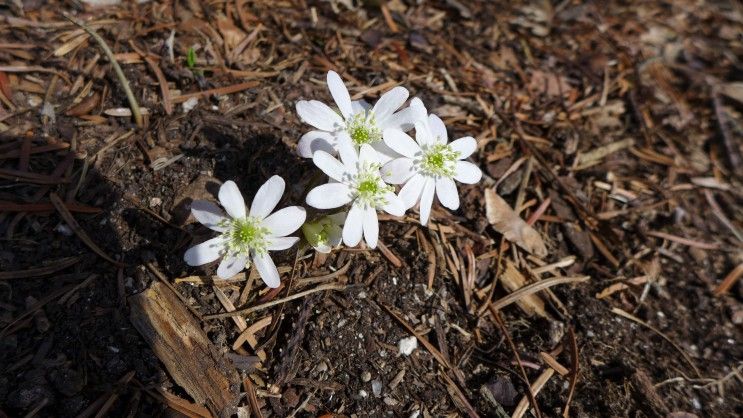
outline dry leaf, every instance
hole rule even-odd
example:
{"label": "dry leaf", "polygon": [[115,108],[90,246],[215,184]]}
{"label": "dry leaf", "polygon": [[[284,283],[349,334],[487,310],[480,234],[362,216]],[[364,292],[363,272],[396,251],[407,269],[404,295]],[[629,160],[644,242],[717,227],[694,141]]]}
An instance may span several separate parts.
{"label": "dry leaf", "polygon": [[485,189],[486,215],[488,221],[494,228],[498,232],[504,235],[506,239],[516,244],[527,251],[537,256],[542,257],[547,256],[547,248],[539,233],[518,216],[508,203],[495,193],[491,188]]}

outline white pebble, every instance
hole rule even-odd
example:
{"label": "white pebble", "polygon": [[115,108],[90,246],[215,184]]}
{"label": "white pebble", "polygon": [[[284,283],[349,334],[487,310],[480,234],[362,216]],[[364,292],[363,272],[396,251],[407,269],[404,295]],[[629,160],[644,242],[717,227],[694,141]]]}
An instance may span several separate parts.
{"label": "white pebble", "polygon": [[194,109],[198,103],[198,98],[194,97],[192,97],[185,101],[182,105],[184,113],[187,113]]}
{"label": "white pebble", "polygon": [[403,355],[408,356],[416,349],[418,344],[417,342],[417,338],[413,336],[401,339],[398,344],[399,353]]}
{"label": "white pebble", "polygon": [[372,390],[375,397],[377,397],[381,396],[382,386],[382,385],[381,381],[377,379],[377,380],[372,381]]}

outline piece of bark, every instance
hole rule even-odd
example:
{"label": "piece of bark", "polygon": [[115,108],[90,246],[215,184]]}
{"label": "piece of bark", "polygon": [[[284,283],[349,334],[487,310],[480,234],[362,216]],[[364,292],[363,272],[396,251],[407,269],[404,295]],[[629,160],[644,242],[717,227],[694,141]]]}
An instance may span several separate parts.
{"label": "piece of bark", "polygon": [[131,321],[135,327],[144,337],[177,384],[185,389],[195,402],[204,405],[216,416],[230,416],[235,413],[239,392],[239,378],[234,368],[218,351],[209,340],[197,321],[179,299],[162,283],[156,282],[145,291],[129,298],[131,309]]}

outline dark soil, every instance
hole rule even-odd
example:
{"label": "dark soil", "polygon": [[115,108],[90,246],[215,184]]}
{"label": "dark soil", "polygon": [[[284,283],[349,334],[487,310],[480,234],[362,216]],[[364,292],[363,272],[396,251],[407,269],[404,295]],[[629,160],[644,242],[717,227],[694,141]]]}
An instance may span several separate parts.
{"label": "dark soil", "polygon": [[[230,318],[204,320],[203,328],[216,347],[234,360],[241,377],[250,381],[263,416],[504,416],[510,416],[528,389],[508,339],[512,340],[531,384],[550,367],[539,353],[549,353],[571,373],[553,375],[535,397],[542,417],[560,417],[569,402],[569,417],[733,417],[743,415],[743,285],[740,279],[724,292],[715,292],[743,261],[743,169],[742,10],[738,3],[697,1],[659,2],[522,3],[469,1],[371,2],[350,11],[343,1],[144,3],[93,9],[78,3],[21,1],[0,7],[0,178],[0,273],[34,269],[67,257],[82,256],[78,262],[51,275],[0,280],[0,416],[170,416],[174,413],[158,390],[189,400],[130,322],[127,299],[158,280],[144,264],[151,263],[171,281],[187,303],[203,315],[225,312],[210,284],[175,281],[186,276],[211,277],[217,267],[189,268],[182,259],[185,250],[211,233],[188,218],[188,202],[210,197],[220,182],[234,180],[248,199],[268,177],[278,173],[288,184],[282,205],[301,204],[308,189],[322,180],[312,162],[295,156],[296,140],[310,128],[299,121],[293,106],[300,99],[331,100],[323,79],[330,68],[340,72],[354,93],[374,101],[381,92],[368,90],[392,80],[406,87],[446,121],[451,138],[474,135],[481,146],[473,159],[487,175],[481,184],[461,187],[462,208],[453,214],[436,208],[430,228],[421,227],[413,217],[383,221],[379,240],[393,253],[344,248],[322,258],[301,245],[276,256],[277,265],[290,268],[278,293],[250,280],[217,285],[240,309],[328,283],[345,283],[345,290],[321,292],[245,316],[248,325],[270,315],[273,322],[256,334],[258,347],[231,348],[241,331]],[[534,224],[550,249],[545,264],[576,256],[575,264],[541,275],[531,272],[540,262],[516,247],[500,245],[503,237],[486,222],[484,189],[496,185],[498,192],[528,220],[547,198],[550,204]],[[589,275],[589,282],[551,287],[552,295],[541,292],[548,316],[529,315],[515,304],[500,310],[504,330],[482,303],[506,262],[515,263],[530,282],[556,275]],[[144,128],[136,128],[130,118],[109,116],[105,110],[129,107],[122,88],[98,46],[89,38],[62,55],[58,49],[81,35],[60,15],[64,10],[87,22],[114,19],[96,28],[118,56],[140,104],[149,111]],[[19,216],[9,203],[50,202],[50,194],[101,210],[93,214],[72,212],[75,219],[104,253],[129,265],[121,269],[93,253],[52,208]],[[166,77],[172,97],[257,80],[255,86],[230,94],[203,98],[187,113],[179,103],[168,116],[157,77],[134,49],[148,52]],[[399,355],[398,342],[411,336],[401,320],[432,344],[452,367],[445,367],[420,343],[410,356]],[[587,152],[630,137],[634,142],[584,168],[575,165]],[[69,114],[83,88],[104,98],[85,113]],[[185,56],[192,45],[198,49],[196,69],[188,69]],[[574,393],[569,401],[574,354],[580,359]],[[63,145],[57,150],[25,154],[27,146]],[[51,176],[53,185],[43,185],[23,172]],[[267,358],[256,367],[245,362],[261,350]],[[247,394],[239,402],[240,414],[251,414]],[[170,60],[166,41],[174,30],[174,61]],[[44,101],[55,108],[53,120],[41,113]],[[62,175],[52,174],[66,159],[75,158]],[[152,163],[179,156],[171,164],[156,170]],[[427,287],[432,258],[436,260],[432,288]],[[493,301],[508,293],[498,284]],[[474,287],[462,284],[473,269]],[[331,274],[320,282],[306,279]]]}

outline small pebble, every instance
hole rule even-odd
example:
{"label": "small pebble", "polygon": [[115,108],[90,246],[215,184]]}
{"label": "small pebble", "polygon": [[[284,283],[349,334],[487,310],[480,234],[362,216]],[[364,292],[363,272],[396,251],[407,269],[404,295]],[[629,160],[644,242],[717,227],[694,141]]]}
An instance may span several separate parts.
{"label": "small pebble", "polygon": [[372,382],[372,390],[375,397],[379,397],[381,396],[382,388],[382,382],[379,380],[375,380],[373,381]]}
{"label": "small pebble", "polygon": [[54,230],[64,236],[69,237],[73,235],[73,231],[71,230],[67,224],[61,223],[54,229]]}
{"label": "small pebble", "polygon": [[403,355],[408,356],[417,348],[417,338],[413,336],[401,339],[398,344],[399,353]]}
{"label": "small pebble", "polygon": [[361,378],[363,382],[369,382],[371,379],[371,373],[367,371],[366,371],[362,373]]}
{"label": "small pebble", "polygon": [[182,105],[184,113],[187,113],[194,109],[198,103],[198,99],[194,97],[192,97],[184,102]]}
{"label": "small pebble", "polygon": [[360,397],[364,398],[368,397],[368,393],[364,390],[363,389],[358,392],[360,393],[358,393]]}

